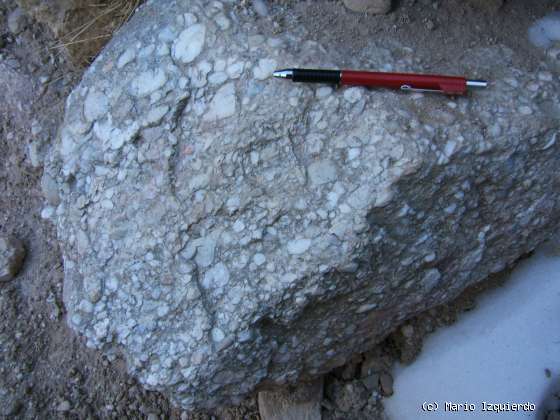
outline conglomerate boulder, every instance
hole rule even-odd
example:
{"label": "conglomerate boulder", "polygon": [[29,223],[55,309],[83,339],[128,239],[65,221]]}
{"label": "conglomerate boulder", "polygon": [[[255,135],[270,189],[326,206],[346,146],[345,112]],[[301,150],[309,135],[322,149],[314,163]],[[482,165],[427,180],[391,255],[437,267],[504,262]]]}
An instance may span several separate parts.
{"label": "conglomerate boulder", "polygon": [[515,52],[501,46],[470,49],[456,67],[472,76],[491,78],[491,88],[462,97],[298,84],[270,78],[276,67],[335,67],[341,63],[357,68],[423,71],[408,47],[392,43],[390,49],[372,46],[352,58],[330,46],[308,41],[305,27],[274,34],[237,13],[233,3],[160,0],[146,3],[90,67],[67,101],[65,121],[47,162],[44,181],[51,205],[42,213],[56,221],[65,267],[64,298],[70,326],[87,338],[87,344],[112,356],[123,354],[130,369],[146,387],[161,390],[184,408],[209,407],[238,401],[254,389],[317,376],[372,346],[404,319],[434,305],[448,301],[467,287],[506,267],[546,238],[559,222],[559,80],[543,66],[535,72],[521,71]]}

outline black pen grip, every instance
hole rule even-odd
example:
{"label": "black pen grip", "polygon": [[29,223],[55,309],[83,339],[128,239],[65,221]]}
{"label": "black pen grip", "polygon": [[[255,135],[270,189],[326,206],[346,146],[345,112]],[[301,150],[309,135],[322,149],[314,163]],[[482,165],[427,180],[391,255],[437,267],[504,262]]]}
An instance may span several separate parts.
{"label": "black pen grip", "polygon": [[327,83],[338,84],[341,79],[341,71],[337,70],[330,70],[308,69],[293,69],[292,81],[297,82],[323,83]]}

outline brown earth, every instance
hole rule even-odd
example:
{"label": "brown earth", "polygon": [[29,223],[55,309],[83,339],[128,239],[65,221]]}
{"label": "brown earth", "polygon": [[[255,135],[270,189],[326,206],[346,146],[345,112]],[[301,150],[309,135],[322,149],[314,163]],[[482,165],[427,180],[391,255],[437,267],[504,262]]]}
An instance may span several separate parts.
{"label": "brown earth", "polygon": [[[8,18],[16,7],[10,0],[0,0],[0,198],[0,235],[11,234],[24,241],[28,254],[20,274],[11,282],[0,285],[0,417],[5,418],[192,418],[259,419],[255,397],[248,399],[243,405],[210,413],[187,414],[171,407],[167,399],[158,393],[145,391],[128,375],[123,361],[108,362],[99,353],[86,348],[83,341],[67,328],[62,300],[63,266],[53,226],[40,217],[43,204],[40,182],[42,170],[40,162],[46,146],[55,136],[63,115],[64,100],[80,78],[83,68],[79,66],[95,55],[102,43],[92,42],[81,56],[74,50],[57,48],[68,34],[88,21],[86,16],[74,16],[75,23],[55,34],[45,18],[23,16],[13,34],[8,26]],[[380,33],[389,33],[398,41],[413,48],[425,68],[443,72],[454,70],[454,64],[445,58],[462,54],[469,46],[501,43],[514,49],[526,59],[522,64],[527,71],[534,69],[542,58],[541,53],[526,43],[524,33],[533,21],[558,7],[553,0],[533,1],[509,0],[500,8],[475,7],[472,3],[459,0],[436,1],[401,0],[387,16],[370,16],[347,11],[339,1],[276,1],[269,5],[269,17],[261,17],[253,12],[249,3],[239,2],[239,11],[253,17],[269,30],[280,31],[293,25],[303,24],[312,29],[312,37],[323,43],[336,43],[356,51],[376,41]],[[453,322],[462,311],[472,309],[478,291],[471,290],[452,304],[437,308],[408,321],[377,348],[366,354],[358,355],[348,364],[335,370],[325,378],[325,397],[323,401],[323,417],[327,419],[382,418],[382,398],[392,393],[391,365],[397,360],[410,363],[419,352],[425,335],[439,327]],[[117,28],[123,14],[110,18],[101,32]]]}

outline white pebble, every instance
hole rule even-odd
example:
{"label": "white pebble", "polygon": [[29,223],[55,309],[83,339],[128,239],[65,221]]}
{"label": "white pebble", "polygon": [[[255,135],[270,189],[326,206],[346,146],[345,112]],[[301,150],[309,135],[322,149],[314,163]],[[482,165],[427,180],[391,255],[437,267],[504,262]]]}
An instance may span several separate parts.
{"label": "white pebble", "polygon": [[245,226],[242,220],[238,219],[234,224],[233,226],[233,230],[237,233],[238,233],[242,232],[245,228]]}
{"label": "white pebble", "polygon": [[253,72],[255,79],[259,80],[263,80],[271,77],[272,73],[276,69],[277,63],[274,59],[259,59],[258,66],[254,68]]}
{"label": "white pebble", "polygon": [[360,156],[361,150],[360,152],[360,148],[352,148],[348,150],[348,160],[350,160],[350,161]]}
{"label": "white pebble", "polygon": [[236,101],[235,88],[233,83],[228,83],[220,88],[216,93],[209,106],[209,110],[204,114],[203,119],[206,120],[216,120],[225,118],[234,115],[236,107]]}
{"label": "white pebble", "polygon": [[214,19],[217,25],[223,30],[227,30],[230,26],[230,22],[225,15],[221,14],[219,14]]}
{"label": "white pebble", "polygon": [[343,95],[345,100],[353,104],[360,100],[362,96],[361,89],[356,87],[352,87],[345,90]]}
{"label": "white pebble", "polygon": [[244,65],[243,62],[237,62],[228,66],[226,71],[229,77],[235,79],[241,76],[243,69]]}
{"label": "white pebble", "polygon": [[211,332],[212,340],[216,343],[218,343],[222,341],[225,337],[225,336],[222,330],[216,327],[217,328],[213,328]]}
{"label": "white pebble", "polygon": [[156,70],[143,72],[134,79],[131,84],[131,93],[136,96],[141,97],[147,96],[151,94],[159,89],[165,84],[167,80],[167,76],[162,69],[154,69]]}
{"label": "white pebble", "polygon": [[226,81],[228,77],[226,73],[224,72],[219,71],[219,72],[212,73],[208,78],[208,82],[212,85],[218,85]]}
{"label": "white pebble", "polygon": [[549,82],[553,80],[553,74],[547,71],[540,71],[538,75],[539,80]]}
{"label": "white pebble", "polygon": [[318,88],[316,92],[316,97],[319,98],[323,98],[328,96],[332,93],[333,89],[331,87],[327,86],[323,86],[323,87]]}
{"label": "white pebble", "polygon": [[294,255],[302,254],[308,250],[311,244],[311,240],[309,239],[302,238],[300,239],[296,239],[288,242],[287,247],[288,253]]}
{"label": "white pebble", "polygon": [[110,210],[113,209],[114,205],[113,205],[112,201],[108,200],[103,200],[101,203],[101,207],[104,209]]}
{"label": "white pebble", "polygon": [[131,62],[135,59],[135,50],[132,48],[128,48],[119,58],[117,62],[117,67],[120,69],[124,67],[127,64]]}
{"label": "white pebble", "polygon": [[94,121],[104,116],[108,112],[109,106],[108,98],[105,95],[105,94],[99,91],[92,90],[88,94],[84,103],[84,114],[85,118],[89,121]]}
{"label": "white pebble", "polygon": [[266,259],[265,255],[264,255],[261,253],[256,253],[253,258],[253,262],[258,266],[260,266],[265,263]]}
{"label": "white pebble", "polygon": [[266,4],[263,0],[253,0],[252,4],[255,11],[259,16],[264,17],[268,16],[268,8]]}
{"label": "white pebble", "polygon": [[50,206],[46,206],[41,212],[41,218],[46,219],[50,219],[53,215],[55,210],[54,207]]}
{"label": "white pebble", "polygon": [[441,278],[441,274],[438,269],[433,269],[427,270],[426,274],[424,276],[421,281],[423,287],[426,292],[427,292],[433,289],[439,282]]}
{"label": "white pebble", "polygon": [[201,53],[205,42],[206,30],[205,26],[201,24],[195,24],[181,32],[181,33],[173,45],[172,50],[173,58],[183,63],[190,63]]}

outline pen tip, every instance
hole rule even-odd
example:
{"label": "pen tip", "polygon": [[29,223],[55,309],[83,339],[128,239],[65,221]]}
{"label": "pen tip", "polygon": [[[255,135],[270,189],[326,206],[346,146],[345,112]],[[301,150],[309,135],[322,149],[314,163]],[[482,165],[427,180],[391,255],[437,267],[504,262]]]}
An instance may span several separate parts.
{"label": "pen tip", "polygon": [[293,73],[293,71],[288,69],[284,69],[282,70],[278,70],[273,72],[273,77],[280,78],[292,79]]}
{"label": "pen tip", "polygon": [[485,80],[467,80],[466,85],[471,88],[487,88],[488,86],[488,82]]}

